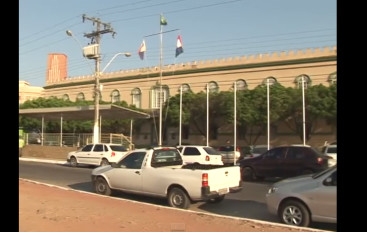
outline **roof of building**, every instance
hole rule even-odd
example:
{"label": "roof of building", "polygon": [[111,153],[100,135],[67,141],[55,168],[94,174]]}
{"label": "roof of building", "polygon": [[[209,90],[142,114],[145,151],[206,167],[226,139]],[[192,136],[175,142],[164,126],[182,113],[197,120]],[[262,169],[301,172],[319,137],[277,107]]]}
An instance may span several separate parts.
{"label": "roof of building", "polygon": [[[78,106],[62,107],[44,108],[22,109],[19,110],[19,115],[42,119],[43,118],[47,120],[60,120],[62,116],[63,120],[94,120],[94,105],[89,105],[87,106]],[[120,119],[128,119],[145,118],[149,118],[150,116],[149,114],[142,112],[119,106],[111,104],[107,105],[99,105],[99,114],[102,119],[111,119],[115,120]]]}

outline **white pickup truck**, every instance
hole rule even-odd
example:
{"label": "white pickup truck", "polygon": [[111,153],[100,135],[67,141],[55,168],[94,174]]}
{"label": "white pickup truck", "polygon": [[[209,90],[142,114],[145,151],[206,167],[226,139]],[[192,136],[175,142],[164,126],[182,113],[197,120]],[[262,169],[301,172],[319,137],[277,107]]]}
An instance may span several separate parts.
{"label": "white pickup truck", "polygon": [[91,176],[93,185],[95,190],[98,194],[111,195],[113,190],[115,190],[154,197],[166,198],[170,206],[185,209],[189,208],[190,203],[204,201],[215,203],[220,202],[224,199],[225,195],[232,192],[237,192],[241,190],[241,179],[239,166],[208,165],[192,164],[183,165],[182,157],[179,151],[173,147],[156,147],[158,148],[140,149],[131,151],[122,159],[117,163],[112,163],[111,165],[98,167],[93,170]]}

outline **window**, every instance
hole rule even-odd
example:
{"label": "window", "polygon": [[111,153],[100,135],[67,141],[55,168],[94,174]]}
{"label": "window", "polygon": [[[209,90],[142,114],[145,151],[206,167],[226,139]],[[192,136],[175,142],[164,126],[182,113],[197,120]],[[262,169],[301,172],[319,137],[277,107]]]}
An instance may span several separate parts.
{"label": "window", "polygon": [[111,94],[111,103],[120,102],[120,92],[117,90],[113,90]]}
{"label": "window", "polygon": [[246,90],[248,87],[246,81],[242,79],[238,79],[237,81],[236,79],[236,90],[238,91],[242,90]]}
{"label": "window", "polygon": [[178,91],[180,91],[180,90],[182,86],[182,92],[184,93],[190,91],[191,91],[191,89],[189,85],[190,84],[182,84],[179,89]]}
{"label": "window", "polygon": [[269,85],[273,85],[277,83],[277,81],[275,77],[269,77],[265,79],[264,79],[262,83],[263,85],[267,85],[269,82]]}
{"label": "window", "polygon": [[308,152],[304,150],[304,149],[296,147],[292,148],[290,148],[288,149],[287,158],[290,159],[303,159],[305,158],[305,154]]}
{"label": "window", "polygon": [[264,153],[264,158],[269,159],[281,159],[283,155],[284,148],[275,148],[268,151],[269,152]]}
{"label": "window", "polygon": [[94,152],[103,152],[104,150],[103,145],[101,144],[96,144],[94,148],[93,149]]}
{"label": "window", "polygon": [[119,164],[120,167],[131,169],[140,169],[144,160],[146,152],[136,152],[132,153],[128,156],[120,161]]}
{"label": "window", "polygon": [[208,88],[210,93],[215,93],[219,92],[219,88],[217,83],[214,81],[212,81],[208,83]]}
{"label": "window", "polygon": [[138,108],[141,108],[141,90],[138,88],[134,88],[131,93],[132,97],[132,105],[134,105]]}
{"label": "window", "polygon": [[184,154],[182,155],[200,155],[200,153],[198,149],[194,147],[186,147],[185,151],[184,149]]}
{"label": "window", "polygon": [[302,88],[302,81],[304,84],[304,88],[307,89],[307,87],[311,85],[311,81],[309,77],[306,75],[301,75],[297,77],[296,78],[294,82],[296,83],[296,87],[300,89]]}
{"label": "window", "polygon": [[83,93],[78,93],[77,98],[76,96],[76,101],[84,101],[85,99],[85,97]]}
{"label": "window", "polygon": [[[99,101],[103,100],[102,99],[102,94],[101,90],[96,90],[98,91]],[[95,94],[94,93],[93,100],[95,98]]]}
{"label": "window", "polygon": [[82,149],[83,152],[88,152],[92,150],[93,144],[88,144],[90,145],[87,145],[84,147]]}
{"label": "window", "polygon": [[62,97],[62,99],[66,101],[69,100],[69,95],[68,94],[64,94]]}
{"label": "window", "polygon": [[168,87],[166,86],[162,86],[162,97],[160,97],[161,95],[161,89],[158,85],[151,90],[151,105],[153,109],[158,109],[160,106],[160,99],[162,100],[162,104],[167,101],[169,94]]}
{"label": "window", "polygon": [[331,74],[330,74],[327,81],[328,81],[330,85],[337,84],[337,73],[336,72]]}

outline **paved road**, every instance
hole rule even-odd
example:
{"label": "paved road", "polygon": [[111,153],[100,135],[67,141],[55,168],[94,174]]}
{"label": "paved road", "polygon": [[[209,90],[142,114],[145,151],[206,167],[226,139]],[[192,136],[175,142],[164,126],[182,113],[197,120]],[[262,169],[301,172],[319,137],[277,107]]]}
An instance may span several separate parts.
{"label": "paved road", "polygon": [[[218,204],[212,204],[203,202],[195,203],[190,206],[190,210],[213,213],[223,215],[254,219],[263,221],[278,222],[277,217],[267,212],[265,200],[265,194],[272,181],[259,183],[251,182],[245,182],[243,190],[237,193],[227,195],[224,201]],[[22,178],[74,189],[83,191],[94,192],[90,177],[91,172],[94,168],[88,166],[73,168],[64,164],[33,162],[19,160],[19,178]],[[168,206],[166,200],[152,198],[118,193],[115,197],[122,197],[132,200]],[[336,224],[318,223],[310,227],[325,230],[336,231]]]}

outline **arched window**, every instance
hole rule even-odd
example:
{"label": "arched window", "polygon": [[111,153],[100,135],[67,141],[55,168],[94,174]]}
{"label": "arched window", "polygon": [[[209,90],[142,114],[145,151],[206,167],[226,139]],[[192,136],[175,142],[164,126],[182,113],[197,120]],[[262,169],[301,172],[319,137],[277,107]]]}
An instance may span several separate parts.
{"label": "arched window", "polygon": [[[102,99],[102,94],[101,90],[97,90],[98,92],[99,97],[99,101],[103,100]],[[93,101],[95,98],[95,93],[93,96]]]}
{"label": "arched window", "polygon": [[242,79],[238,79],[237,81],[236,79],[236,90],[238,91],[242,90],[246,90],[248,87],[246,81]]}
{"label": "arched window", "polygon": [[162,104],[166,102],[169,96],[169,91],[168,86],[162,86],[162,97],[160,98],[161,94],[161,88],[158,86],[154,86],[151,91],[151,108],[155,109],[159,109],[160,105],[160,103],[159,99],[161,99],[162,99]]}
{"label": "arched window", "polygon": [[113,90],[111,94],[111,103],[119,102],[120,100],[120,92],[117,90]]}
{"label": "arched window", "polygon": [[141,90],[138,88],[134,88],[131,93],[132,99],[132,105],[134,105],[138,108],[141,108]]}
{"label": "arched window", "polygon": [[272,77],[268,77],[264,79],[262,83],[263,85],[267,85],[269,82],[269,85],[273,85],[277,83],[277,82],[276,78],[271,76]]}
{"label": "arched window", "polygon": [[70,99],[68,94],[64,94],[62,97],[62,99],[66,101]]}
{"label": "arched window", "polygon": [[83,93],[78,93],[76,97],[76,101],[84,101],[85,99],[85,97]]}
{"label": "arched window", "polygon": [[215,93],[219,92],[219,88],[217,83],[214,81],[212,81],[208,83],[208,88],[210,93]]}
{"label": "arched window", "polygon": [[304,87],[306,90],[308,86],[311,86],[311,80],[309,76],[302,74],[304,75],[301,75],[295,78],[295,81],[294,81],[296,85],[296,89],[297,88],[301,89],[302,87],[302,82],[304,83]]}
{"label": "arched window", "polygon": [[190,85],[188,84],[182,84],[178,90],[179,92],[181,87],[182,87],[182,92],[184,93],[190,91],[191,91]]}
{"label": "arched window", "polygon": [[327,81],[328,81],[330,85],[337,84],[337,73],[335,72],[331,74],[330,74]]}

